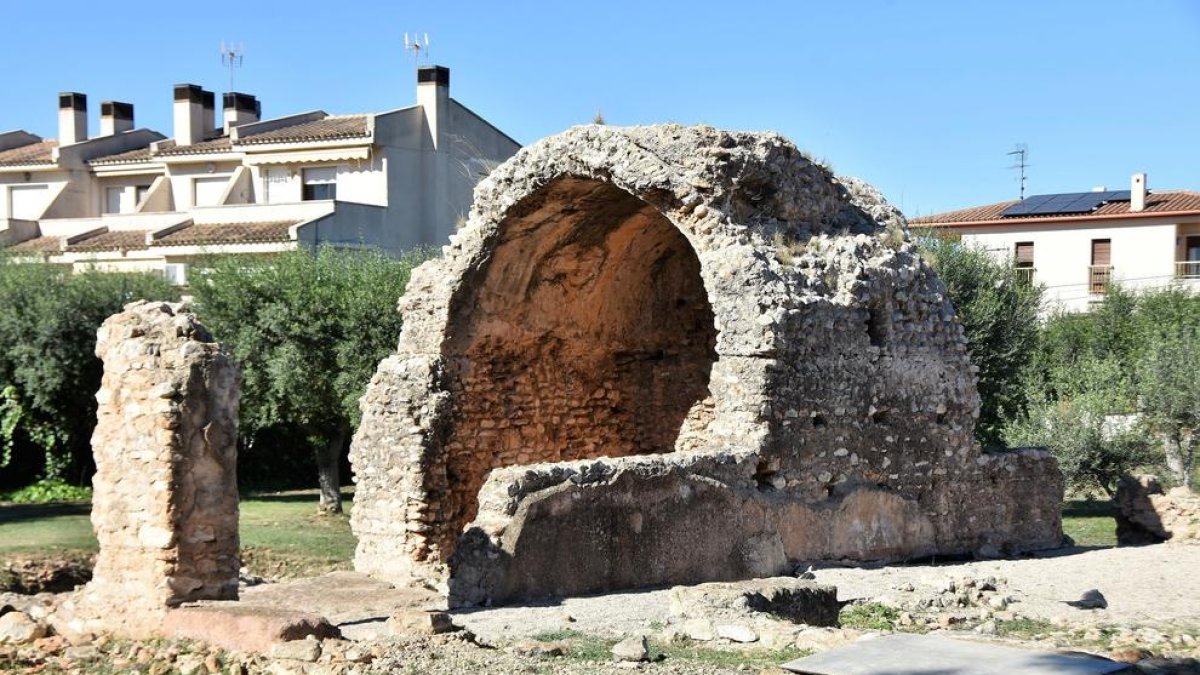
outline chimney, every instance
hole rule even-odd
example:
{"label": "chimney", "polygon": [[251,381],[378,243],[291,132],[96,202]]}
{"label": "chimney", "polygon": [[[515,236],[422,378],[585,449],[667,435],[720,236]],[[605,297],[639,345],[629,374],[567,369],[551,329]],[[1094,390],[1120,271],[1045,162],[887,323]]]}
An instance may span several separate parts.
{"label": "chimney", "polygon": [[1130,212],[1141,212],[1145,210],[1147,193],[1147,177],[1145,173],[1137,173],[1132,175],[1131,182]]}
{"label": "chimney", "polygon": [[435,150],[441,148],[449,122],[449,69],[441,66],[420,66],[417,72],[417,102],[422,108]]}
{"label": "chimney", "polygon": [[87,140],[87,100],[85,94],[73,92],[61,92],[59,96],[59,136],[58,141],[60,145],[67,145]]}
{"label": "chimney", "polygon": [[179,146],[187,146],[203,140],[214,130],[214,95],[197,85],[189,84],[179,84],[174,86],[174,107],[173,111],[175,143]]}
{"label": "chimney", "polygon": [[254,96],[244,93],[231,92],[223,94],[223,131],[228,134],[231,128],[243,124],[257,122],[261,115],[261,104]]}
{"label": "chimney", "polygon": [[134,119],[133,104],[111,101],[103,101],[101,107],[100,136],[108,136],[132,130],[134,126]]}

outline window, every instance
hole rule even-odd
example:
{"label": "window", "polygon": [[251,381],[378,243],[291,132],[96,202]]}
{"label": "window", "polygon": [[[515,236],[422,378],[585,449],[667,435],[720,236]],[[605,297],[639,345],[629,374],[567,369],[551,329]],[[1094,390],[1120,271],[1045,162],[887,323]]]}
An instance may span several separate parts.
{"label": "window", "polygon": [[40,218],[46,207],[46,199],[48,195],[48,188],[44,185],[14,185],[9,188],[9,217],[16,219],[34,220]]}
{"label": "window", "polygon": [[1091,243],[1091,265],[1089,269],[1089,289],[1091,293],[1098,294],[1105,293],[1112,276],[1111,255],[1111,239],[1094,239]]}
{"label": "window", "polygon": [[125,188],[121,187],[107,187],[105,190],[104,204],[102,213],[107,214],[114,214],[121,213],[121,199]]}
{"label": "window", "polygon": [[336,167],[303,168],[303,178],[302,197],[303,201],[326,200],[336,199]]}
{"label": "window", "polygon": [[1185,257],[1183,261],[1177,263],[1177,276],[1181,278],[1187,278],[1191,279],[1200,278],[1200,236],[1187,236],[1185,239]]}
{"label": "window", "polygon": [[1017,242],[1015,245],[1014,265],[1017,270],[1018,278],[1026,282],[1032,282],[1034,270],[1034,242]]}
{"label": "window", "polygon": [[219,205],[229,179],[225,177],[215,177],[195,178],[193,184],[193,205],[198,207]]}
{"label": "window", "polygon": [[151,186],[149,185],[138,185],[135,189],[135,207],[140,206],[143,204]]}

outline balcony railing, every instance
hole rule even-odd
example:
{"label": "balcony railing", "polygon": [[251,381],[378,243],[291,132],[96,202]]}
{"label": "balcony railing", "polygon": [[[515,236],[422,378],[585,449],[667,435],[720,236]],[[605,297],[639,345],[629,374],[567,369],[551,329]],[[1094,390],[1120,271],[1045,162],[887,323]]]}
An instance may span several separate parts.
{"label": "balcony railing", "polygon": [[1036,270],[1032,267],[1016,267],[1014,270],[1016,278],[1019,282],[1032,285],[1034,279]]}
{"label": "balcony railing", "polygon": [[1180,261],[1176,262],[1175,277],[1178,279],[1200,279],[1200,260]]}
{"label": "balcony railing", "polygon": [[1112,277],[1112,265],[1091,265],[1088,269],[1088,278],[1089,292],[1093,294],[1102,294],[1106,293]]}

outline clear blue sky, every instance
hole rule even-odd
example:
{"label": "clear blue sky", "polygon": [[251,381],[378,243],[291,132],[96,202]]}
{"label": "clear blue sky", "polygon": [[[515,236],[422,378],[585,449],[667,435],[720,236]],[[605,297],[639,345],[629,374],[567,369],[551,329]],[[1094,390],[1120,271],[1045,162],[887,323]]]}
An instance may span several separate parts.
{"label": "clear blue sky", "polygon": [[705,123],[732,129],[776,130],[841,172],[871,180],[911,216],[1016,197],[1017,186],[1006,152],[1020,141],[1030,146],[1029,193],[1078,191],[1101,185],[1124,190],[1133,171],[1148,171],[1150,188],[1200,188],[1200,1],[1133,1],[749,2],[559,1],[368,2],[359,0],[221,3],[55,1],[4,3],[1,49],[6,67],[0,90],[0,129],[21,128],[54,137],[57,91],[86,92],[95,134],[101,100],[134,102],[138,123],[170,135],[171,85],[190,81],[220,92],[228,88],[217,50],[222,39],[245,44],[245,66],[234,74],[236,89],[260,96],[266,117],[319,108],[335,113],[378,111],[408,105],[414,100],[413,63],[401,49],[404,31],[429,32],[434,62],[451,67],[451,94],[524,144],[591,119],[598,108],[610,124]]}

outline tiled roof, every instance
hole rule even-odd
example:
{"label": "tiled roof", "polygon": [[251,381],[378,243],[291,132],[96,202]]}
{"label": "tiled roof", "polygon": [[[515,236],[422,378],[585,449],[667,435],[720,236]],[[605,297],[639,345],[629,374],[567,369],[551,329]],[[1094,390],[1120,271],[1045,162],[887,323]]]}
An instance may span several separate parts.
{"label": "tiled roof", "polygon": [[198,224],[193,224],[170,233],[157,240],[155,246],[213,245],[228,244],[269,243],[290,241],[289,229],[299,221],[288,220],[282,221],[247,223]]}
{"label": "tiled roof", "polygon": [[100,164],[135,163],[147,162],[152,160],[152,154],[149,146],[111,155],[103,156],[91,159],[88,163],[93,165]]}
{"label": "tiled roof", "polygon": [[20,242],[6,248],[6,252],[10,252],[19,254],[38,253],[56,253],[61,251],[61,244],[62,238],[54,236],[41,236]]}
{"label": "tiled roof", "polygon": [[[1076,214],[1051,214],[1005,218],[1001,215],[1004,210],[1018,203],[1018,199],[999,203],[953,211],[912,219],[909,224],[916,226],[955,226],[986,222],[1021,223],[1037,222],[1049,219],[1060,220],[1106,217],[1115,219],[1131,215],[1130,203],[1126,201],[1110,202],[1102,205],[1090,213]],[[1194,212],[1200,215],[1200,191],[1163,191],[1148,193],[1145,209],[1135,215],[1159,213]]]}
{"label": "tiled roof", "polygon": [[239,138],[238,144],[254,144],[323,141],[369,137],[371,133],[368,121],[369,115],[356,115],[332,116],[321,119],[304,122],[245,137]]}
{"label": "tiled roof", "polygon": [[147,248],[145,230],[130,230],[114,231],[110,230],[87,238],[67,246],[67,252],[86,252],[128,250],[143,250]]}
{"label": "tiled roof", "polygon": [[158,156],[171,156],[230,152],[232,149],[232,144],[229,136],[222,136],[199,142],[184,146],[177,145],[162,149],[155,154]]}
{"label": "tiled roof", "polygon": [[56,140],[45,140],[43,141],[5,150],[0,152],[0,166],[15,166],[47,164],[52,163],[52,150],[58,145]]}

